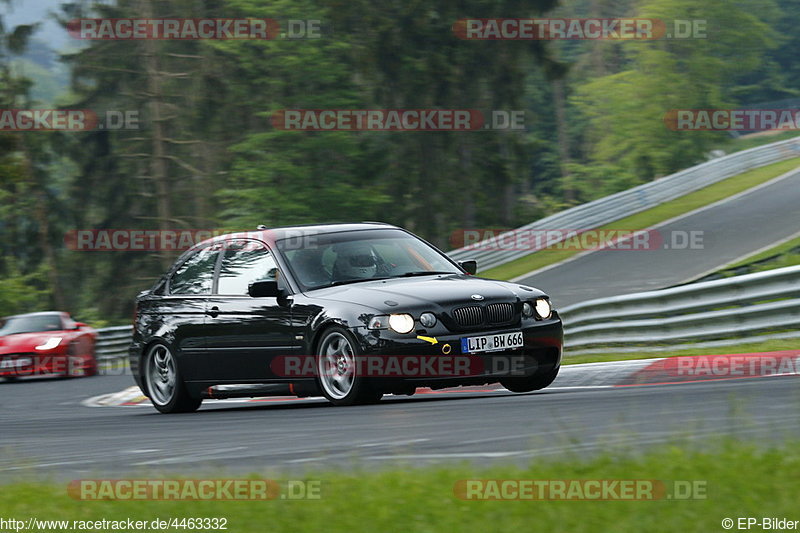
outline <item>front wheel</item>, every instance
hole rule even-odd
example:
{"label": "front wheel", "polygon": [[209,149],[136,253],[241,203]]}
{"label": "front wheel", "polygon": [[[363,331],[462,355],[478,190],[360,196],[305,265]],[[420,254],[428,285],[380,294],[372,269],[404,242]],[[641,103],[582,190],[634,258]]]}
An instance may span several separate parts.
{"label": "front wheel", "polygon": [[530,392],[542,389],[548,386],[554,381],[558,374],[560,367],[559,367],[543,373],[534,373],[532,376],[508,378],[500,381],[500,384],[511,392],[519,393]]}
{"label": "front wheel", "polygon": [[155,408],[162,413],[175,413],[196,411],[202,403],[202,398],[194,398],[189,395],[179,373],[176,361],[170,349],[166,345],[158,343],[150,347],[145,358],[144,377],[148,394]]}
{"label": "front wheel", "polygon": [[382,393],[375,391],[365,377],[358,375],[357,357],[359,354],[357,345],[348,331],[339,327],[333,327],[326,331],[318,343],[317,358],[317,371],[319,383],[324,396],[333,404],[339,406],[344,406],[375,403],[381,399]]}

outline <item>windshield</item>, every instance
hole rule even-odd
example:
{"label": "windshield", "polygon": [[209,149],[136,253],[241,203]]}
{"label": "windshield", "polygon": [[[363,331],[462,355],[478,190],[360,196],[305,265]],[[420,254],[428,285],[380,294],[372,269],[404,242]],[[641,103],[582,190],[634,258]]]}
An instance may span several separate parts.
{"label": "windshield", "polygon": [[438,251],[424,242],[401,230],[388,229],[384,230],[367,230],[315,235],[301,241],[294,239],[278,240],[277,245],[287,260],[295,278],[305,291],[335,285],[380,279],[441,274],[461,274],[460,270]]}
{"label": "windshield", "polygon": [[36,332],[58,331],[63,329],[60,315],[39,315],[37,316],[29,316],[11,317],[7,319],[0,328],[0,336],[5,335]]}

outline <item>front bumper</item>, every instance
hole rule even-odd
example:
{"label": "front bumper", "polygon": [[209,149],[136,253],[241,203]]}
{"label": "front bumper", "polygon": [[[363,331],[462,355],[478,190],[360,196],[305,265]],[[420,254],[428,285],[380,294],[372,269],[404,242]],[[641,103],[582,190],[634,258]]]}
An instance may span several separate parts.
{"label": "front bumper", "polygon": [[[443,386],[496,382],[508,377],[522,377],[549,372],[557,372],[561,364],[563,345],[563,329],[560,319],[555,315],[552,319],[525,323],[494,329],[489,328],[464,332],[427,331],[419,330],[405,335],[386,330],[371,330],[361,327],[351,328],[359,343],[368,369],[370,357],[379,359],[374,368],[389,368],[392,357],[398,359],[401,364],[394,364],[394,370],[383,376],[385,380],[411,382],[419,386],[431,384]],[[517,332],[522,331],[524,343],[522,347],[516,349],[466,354],[462,352],[461,338]],[[418,358],[421,364],[403,364],[408,357]],[[371,377],[382,377],[379,372],[366,372]],[[411,369],[405,376],[401,371]]]}

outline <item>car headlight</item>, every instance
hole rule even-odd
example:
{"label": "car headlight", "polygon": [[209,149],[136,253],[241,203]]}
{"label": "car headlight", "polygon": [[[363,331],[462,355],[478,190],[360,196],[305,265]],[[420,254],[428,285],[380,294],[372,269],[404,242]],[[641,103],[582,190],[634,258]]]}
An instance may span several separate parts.
{"label": "car headlight", "polygon": [[402,313],[404,314],[393,314],[389,315],[388,323],[390,328],[396,332],[403,334],[411,332],[414,328],[414,318],[409,314]]}
{"label": "car headlight", "polygon": [[436,317],[433,313],[429,312],[425,312],[420,315],[419,320],[422,326],[427,327],[425,328],[430,328],[436,325],[437,321]]}
{"label": "car headlight", "polygon": [[533,306],[528,302],[524,302],[522,308],[522,313],[524,317],[529,318],[533,315],[534,311]]}
{"label": "car headlight", "polygon": [[43,343],[35,347],[35,349],[40,350],[48,350],[52,349],[56,347],[61,343],[62,337],[50,337]]}
{"label": "car headlight", "polygon": [[548,319],[552,314],[552,307],[550,303],[547,299],[543,298],[538,298],[535,303],[535,310],[538,317],[542,319]]}

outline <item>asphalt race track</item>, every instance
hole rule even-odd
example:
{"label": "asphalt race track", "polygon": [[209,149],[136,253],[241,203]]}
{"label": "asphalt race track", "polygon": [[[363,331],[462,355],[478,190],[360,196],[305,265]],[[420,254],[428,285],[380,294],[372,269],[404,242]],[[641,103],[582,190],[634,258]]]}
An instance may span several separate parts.
{"label": "asphalt race track", "polygon": [[602,451],[619,450],[632,454],[649,446],[673,442],[701,446],[725,434],[756,443],[773,442],[800,434],[800,389],[794,377],[770,377],[665,385],[578,388],[558,386],[525,396],[498,390],[460,392],[456,390],[410,397],[390,397],[374,406],[336,408],[319,399],[241,403],[207,402],[197,414],[162,416],[149,406],[121,407],[87,407],[81,403],[90,396],[123,390],[132,384],[128,376],[100,376],[74,380],[28,380],[0,384],[0,479],[40,477],[66,479],[148,473],[251,472],[273,473],[322,469],[378,468],[399,463],[414,466],[451,461],[470,461],[474,463],[547,461],[554,457],[578,457]]}
{"label": "asphalt race track", "polygon": [[[664,240],[664,245],[652,250],[600,250],[584,254],[574,259],[534,275],[515,280],[541,289],[550,295],[557,306],[564,306],[591,299],[663,288],[678,284],[723,266],[745,255],[796,233],[800,222],[800,172],[795,171],[786,177],[721,203],[700,210],[657,228]],[[684,236],[693,231],[703,231],[702,249],[676,249],[672,246],[682,247]]]}
{"label": "asphalt race track", "polygon": [[[755,443],[772,443],[800,435],[800,388],[795,376],[756,377],[674,384],[606,383],[596,377],[622,363],[566,370],[551,388],[522,396],[492,387],[450,390],[407,397],[387,397],[378,405],[336,409],[322,399],[205,402],[199,413],[163,416],[147,405],[91,407],[87,399],[126,390],[134,384],[130,376],[100,376],[82,379],[37,379],[0,383],[0,479],[40,477],[65,479],[153,473],[252,472],[271,473],[320,469],[378,468],[399,464],[414,466],[451,461],[527,463],[561,457],[578,457],[611,450],[629,453],[672,442],[700,447],[727,435]],[[523,280],[550,293],[559,306],[587,299],[665,287],[694,277],[795,232],[800,211],[800,175],[799,171],[779,181],[661,226],[660,233],[704,231],[704,249],[635,251],[608,250],[591,253]]]}

